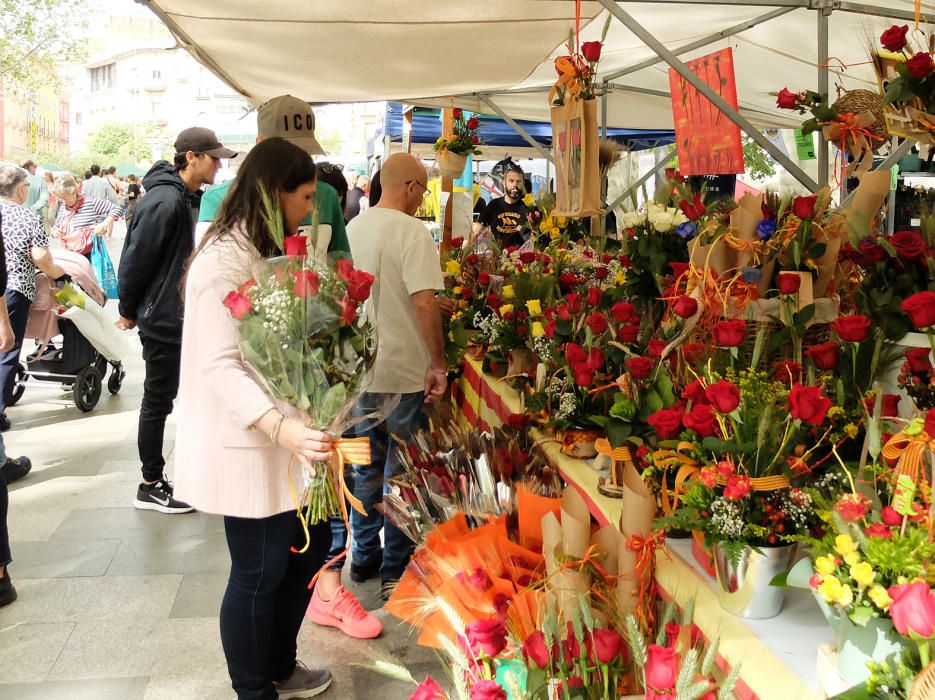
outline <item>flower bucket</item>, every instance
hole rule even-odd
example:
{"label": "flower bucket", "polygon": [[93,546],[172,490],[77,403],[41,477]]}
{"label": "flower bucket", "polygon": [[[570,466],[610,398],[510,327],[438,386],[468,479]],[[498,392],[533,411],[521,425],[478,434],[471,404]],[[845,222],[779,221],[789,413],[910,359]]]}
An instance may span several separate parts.
{"label": "flower bucket", "polygon": [[562,432],[560,439],[562,445],[561,450],[566,455],[579,459],[589,459],[597,456],[597,450],[595,444],[596,440],[603,436],[599,430],[571,428]]}
{"label": "flower bucket", "polygon": [[817,602],[837,637],[837,670],[840,677],[850,685],[857,685],[869,679],[870,672],[866,665],[868,661],[880,662],[903,649],[906,643],[895,630],[891,618],[872,618],[864,627],[854,624],[847,615],[826,603],[813,591]]}
{"label": "flower bucket", "polygon": [[778,575],[789,571],[796,548],[795,544],[772,547],[761,547],[758,551],[749,546],[744,547],[737,559],[733,561],[720,543],[715,545],[713,553],[718,584],[718,598],[722,609],[738,617],[749,619],[765,619],[775,617],[781,611],[786,588],[770,586],[771,581]]}
{"label": "flower bucket", "polygon": [[461,177],[465,169],[467,161],[467,156],[463,155],[455,154],[446,149],[438,150],[436,155],[440,176],[456,179]]}

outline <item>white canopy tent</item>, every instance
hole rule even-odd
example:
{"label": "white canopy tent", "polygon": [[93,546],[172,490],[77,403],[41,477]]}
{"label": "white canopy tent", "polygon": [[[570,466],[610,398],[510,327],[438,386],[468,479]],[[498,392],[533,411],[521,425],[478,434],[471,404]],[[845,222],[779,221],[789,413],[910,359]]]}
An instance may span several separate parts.
{"label": "white canopy tent", "polygon": [[[576,24],[574,0],[477,0],[466,2],[359,0],[331,3],[300,0],[140,0],[160,16],[184,47],[251,101],[257,103],[286,92],[320,103],[383,100],[440,106],[461,106],[476,111],[534,120],[548,119],[547,92],[554,80],[554,62]],[[798,126],[799,114],[778,110],[770,93],[785,87],[835,92],[833,87],[877,89],[867,49],[892,21],[912,22],[914,0],[719,0],[657,0],[646,2],[601,0],[581,3],[581,40],[598,40],[608,12],[616,15],[606,39],[600,70],[610,92],[602,107],[602,123],[611,128],[672,128],[668,67],[660,55],[667,50],[683,61],[729,46],[733,47],[741,117],[749,122],[752,137],[764,140],[753,128]],[[805,184],[815,185],[796,165],[760,142]],[[935,2],[922,3],[922,14],[935,14]],[[819,170],[827,173],[827,148],[821,148],[824,165]]]}

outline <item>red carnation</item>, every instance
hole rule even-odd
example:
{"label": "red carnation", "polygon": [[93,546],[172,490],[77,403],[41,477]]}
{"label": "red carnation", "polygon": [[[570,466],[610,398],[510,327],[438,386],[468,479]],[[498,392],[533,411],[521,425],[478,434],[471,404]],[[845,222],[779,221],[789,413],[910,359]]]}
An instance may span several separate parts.
{"label": "red carnation", "polygon": [[866,496],[858,494],[847,494],[840,499],[835,505],[835,509],[846,522],[856,522],[863,518],[868,512],[870,507],[870,503]]}
{"label": "red carnation", "polygon": [[729,478],[724,489],[724,497],[729,500],[738,500],[746,496],[751,490],[752,486],[750,478],[745,475],[736,475]]}

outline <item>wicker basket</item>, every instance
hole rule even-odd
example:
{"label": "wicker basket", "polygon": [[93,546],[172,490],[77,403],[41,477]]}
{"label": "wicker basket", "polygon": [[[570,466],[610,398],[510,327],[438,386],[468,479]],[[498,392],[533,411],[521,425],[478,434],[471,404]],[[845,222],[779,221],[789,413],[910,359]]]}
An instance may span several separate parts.
{"label": "wicker basket", "polygon": [[874,151],[889,142],[889,134],[887,130],[882,104],[882,99],[878,93],[868,90],[857,89],[845,92],[836,100],[833,106],[840,112],[846,112],[856,114],[861,114],[868,111],[872,112],[875,118],[874,122],[866,128],[878,139],[871,139]]}
{"label": "wicker basket", "polygon": [[453,153],[445,149],[437,151],[437,160],[441,177],[447,177],[455,179],[460,178],[465,169],[467,161],[467,156]]}
{"label": "wicker basket", "polygon": [[935,699],[935,661],[925,667],[916,677],[913,682],[908,698],[908,700],[931,700]]}

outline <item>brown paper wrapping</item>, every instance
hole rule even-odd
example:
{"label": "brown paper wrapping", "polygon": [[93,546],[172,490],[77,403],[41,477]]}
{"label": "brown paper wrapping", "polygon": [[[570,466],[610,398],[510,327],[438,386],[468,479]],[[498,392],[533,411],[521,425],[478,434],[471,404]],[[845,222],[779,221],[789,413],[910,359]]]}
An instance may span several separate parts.
{"label": "brown paper wrapping", "polygon": [[711,269],[718,277],[730,269],[731,255],[731,250],[721,238],[717,238],[709,245],[702,245],[700,235],[689,242],[689,250],[690,262],[696,267],[702,269]]}
{"label": "brown paper wrapping", "polygon": [[592,544],[599,546],[605,557],[602,564],[609,575],[614,576],[618,573],[618,563],[620,543],[622,536],[618,527],[614,524],[610,524],[593,533]]}
{"label": "brown paper wrapping", "polygon": [[632,464],[627,464],[624,469],[622,509],[620,523],[621,538],[618,544],[618,571],[617,600],[621,611],[625,613],[633,611],[639,602],[635,593],[637,553],[627,549],[627,541],[633,534],[645,538],[650,534],[656,510],[655,499]]}
{"label": "brown paper wrapping", "polygon": [[[741,197],[736,208],[730,213],[730,223],[734,235],[742,241],[751,242],[759,241],[756,231],[757,225],[763,220],[762,209],[762,196],[758,197],[748,192]],[[732,267],[738,269],[751,266],[754,257],[752,251],[748,250],[736,251],[736,261]]]}
{"label": "brown paper wrapping", "polygon": [[[857,134],[856,139],[851,136],[845,137],[845,147],[853,157],[853,161],[848,164],[844,170],[844,176],[849,177],[856,174],[861,174],[869,171],[872,166],[873,156],[875,145],[868,137],[862,134]],[[822,128],[823,139],[830,141],[840,147],[842,138],[842,127],[837,124],[831,124]],[[867,129],[875,123],[876,117],[872,111],[866,111],[855,116],[857,125],[860,129]]]}
{"label": "brown paper wrapping", "polygon": [[[561,551],[567,558],[582,559],[586,556],[591,542],[590,512],[586,503],[580,493],[576,488],[570,486],[565,488],[562,496],[561,519]],[[555,593],[560,610],[569,615],[577,604],[579,593],[586,588],[584,578],[580,572],[568,569],[560,570],[552,579]]]}

